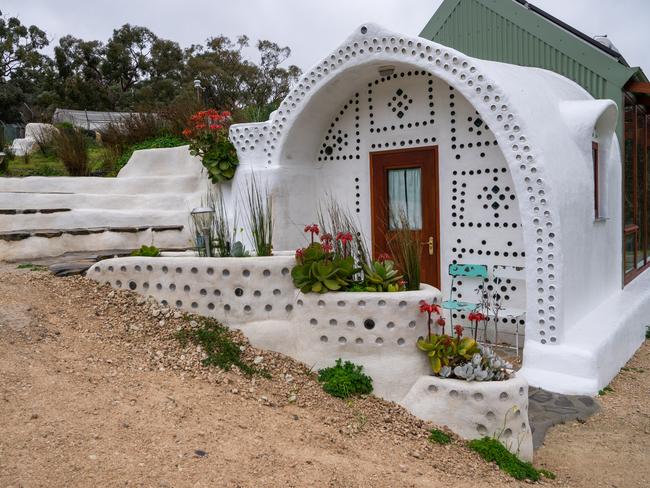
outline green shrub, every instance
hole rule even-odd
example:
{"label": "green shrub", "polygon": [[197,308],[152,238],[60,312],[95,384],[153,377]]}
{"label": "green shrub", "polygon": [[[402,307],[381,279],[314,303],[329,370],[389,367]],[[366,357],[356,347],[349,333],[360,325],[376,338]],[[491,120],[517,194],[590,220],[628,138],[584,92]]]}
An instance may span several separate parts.
{"label": "green shrub", "polygon": [[[85,133],[79,129],[61,125],[58,131],[52,133],[53,137],[52,142],[56,155],[63,163],[70,176],[87,176],[90,172],[90,168],[88,156],[88,139]],[[27,165],[27,158],[25,162]]]}
{"label": "green shrub", "polygon": [[201,346],[207,356],[202,362],[204,366],[216,366],[228,372],[233,366],[237,366],[245,375],[250,376],[254,374],[259,374],[265,377],[270,377],[269,373],[265,370],[259,369],[248,363],[241,357],[242,352],[239,344],[234,341],[232,336],[232,332],[212,318],[200,317],[193,317],[199,324],[198,328],[183,328],[175,335],[183,347],[189,342]]}
{"label": "green shrub", "polygon": [[650,339],[650,326],[646,326],[646,330],[645,337],[646,339]]}
{"label": "green shrub", "polygon": [[190,117],[189,126],[182,132],[189,142],[191,155],[200,157],[212,182],[216,183],[232,179],[239,163],[236,151],[228,136],[228,130],[232,121],[230,111],[218,111],[213,108],[195,113]]}
{"label": "green shrub", "polygon": [[160,256],[160,250],[154,246],[150,246],[142,245],[140,249],[136,250],[131,253],[131,256],[156,257]]}
{"label": "green shrub", "polygon": [[438,429],[433,428],[431,431],[429,438],[428,438],[430,442],[440,444],[449,444],[452,440],[450,436],[444,432]]}
{"label": "green shrub", "polygon": [[342,359],[338,358],[336,362],[335,366],[323,369],[319,371],[318,381],[323,383],[323,389],[331,395],[340,398],[347,398],[354,395],[369,394],[373,391],[372,378],[362,373],[363,367],[352,363],[348,361],[342,364]]}
{"label": "green shrub", "polygon": [[529,479],[527,480],[538,481],[542,475],[552,479],[556,476],[549,471],[536,469],[531,463],[520,460],[517,456],[512,453],[500,442],[496,439],[488,437],[473,440],[468,443],[469,448],[477,452],[482,458],[488,462],[495,462],[500,469],[516,479],[520,480]]}

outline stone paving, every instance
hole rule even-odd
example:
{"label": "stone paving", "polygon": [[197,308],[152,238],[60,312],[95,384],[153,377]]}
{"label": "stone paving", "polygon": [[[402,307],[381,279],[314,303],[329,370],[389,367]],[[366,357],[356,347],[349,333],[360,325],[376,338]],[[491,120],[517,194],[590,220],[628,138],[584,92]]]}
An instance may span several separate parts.
{"label": "stone paving", "polygon": [[533,437],[533,446],[535,450],[542,445],[547,431],[552,426],[574,420],[582,422],[600,410],[600,406],[595,398],[583,395],[573,396],[554,393],[539,388],[529,387],[529,422],[531,426]]}

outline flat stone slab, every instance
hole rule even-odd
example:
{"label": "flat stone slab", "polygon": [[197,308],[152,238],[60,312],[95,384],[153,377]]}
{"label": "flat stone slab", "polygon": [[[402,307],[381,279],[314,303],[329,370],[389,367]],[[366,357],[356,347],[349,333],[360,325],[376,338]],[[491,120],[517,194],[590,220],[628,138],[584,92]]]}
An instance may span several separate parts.
{"label": "flat stone slab", "polygon": [[583,421],[600,410],[600,405],[595,398],[582,395],[573,396],[554,393],[539,388],[529,387],[529,421],[533,436],[533,446],[535,450],[542,445],[548,429],[555,425],[575,420]]}

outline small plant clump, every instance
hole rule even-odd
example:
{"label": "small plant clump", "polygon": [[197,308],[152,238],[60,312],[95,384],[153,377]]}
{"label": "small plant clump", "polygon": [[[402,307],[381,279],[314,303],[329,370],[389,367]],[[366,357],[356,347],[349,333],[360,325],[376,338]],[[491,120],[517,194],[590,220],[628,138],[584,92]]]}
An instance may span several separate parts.
{"label": "small plant clump", "polygon": [[543,476],[553,480],[556,476],[549,471],[536,469],[531,463],[523,461],[514,454],[509,451],[503,444],[496,439],[489,437],[484,437],[480,439],[474,439],[468,443],[469,448],[477,452],[485,461],[496,463],[499,468],[517,480],[525,480],[538,481]]}
{"label": "small plant clump", "polygon": [[212,182],[217,183],[232,179],[239,164],[235,148],[228,138],[228,129],[232,121],[230,111],[218,111],[214,109],[199,111],[190,117],[190,126],[183,130],[183,136],[187,138],[189,142],[191,154],[200,157]]}
{"label": "small plant clump", "polygon": [[372,379],[362,372],[363,366],[356,365],[349,361],[343,363],[341,358],[336,360],[335,366],[319,370],[318,381],[323,384],[324,391],[335,397],[344,399],[356,395],[370,394],[373,390]]}
{"label": "small plant clump", "polygon": [[370,263],[360,262],[355,259],[356,250],[355,239],[352,232],[338,232],[335,237],[327,232],[320,235],[320,242],[315,242],[315,236],[319,235],[321,230],[318,224],[306,225],[304,231],[311,235],[311,243],[306,247],[295,250],[296,264],[291,272],[294,285],[304,293],[324,293],[332,291],[373,292],[397,292],[405,289],[405,282],[388,254],[382,254],[377,261]]}
{"label": "small plant clump", "polygon": [[609,393],[615,392],[614,391],[614,389],[610,386],[608,385],[603,388],[604,389],[599,390],[598,394],[599,396],[603,396]]}
{"label": "small plant clump", "polygon": [[17,266],[17,269],[28,269],[32,271],[47,271],[47,267],[44,266],[31,263],[22,263]]}
{"label": "small plant clump", "polygon": [[154,257],[159,257],[161,253],[160,254],[160,249],[154,246],[150,246],[142,245],[139,250],[132,251],[131,256]]}
{"label": "small plant clump", "polygon": [[442,444],[447,444],[451,443],[452,439],[448,434],[438,429],[435,428],[431,430],[428,440],[433,443]]}
{"label": "small plant clump", "polygon": [[176,337],[184,348],[188,342],[201,346],[207,356],[202,362],[204,366],[216,366],[228,372],[234,366],[238,367],[241,372],[248,376],[256,374],[266,377],[270,377],[269,373],[265,370],[257,368],[243,360],[241,353],[240,344],[234,341],[231,331],[212,318],[200,317],[194,317],[199,327],[188,327],[177,332]]}
{"label": "small plant clump", "polygon": [[[512,365],[501,358],[488,346],[480,345],[476,340],[469,337],[463,337],[463,328],[459,325],[454,326],[455,337],[445,334],[446,321],[442,318],[440,306],[434,303],[428,303],[422,300],[419,305],[420,313],[427,313],[427,337],[418,339],[416,346],[427,354],[433,374],[445,378],[452,378],[463,379],[467,381],[499,381],[509,379],[508,370],[512,370]],[[432,333],[432,316],[435,312],[439,318],[434,322],[441,330],[441,334]]]}
{"label": "small plant clump", "polygon": [[650,339],[650,326],[646,326],[645,338],[648,339]]}

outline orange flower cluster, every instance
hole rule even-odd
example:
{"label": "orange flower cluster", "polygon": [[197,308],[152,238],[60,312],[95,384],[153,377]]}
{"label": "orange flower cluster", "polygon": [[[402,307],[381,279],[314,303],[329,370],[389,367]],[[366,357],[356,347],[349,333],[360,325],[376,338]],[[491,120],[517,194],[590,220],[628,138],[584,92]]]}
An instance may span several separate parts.
{"label": "orange flower cluster", "polygon": [[207,109],[209,110],[200,111],[194,114],[190,118],[190,126],[182,131],[182,133],[185,137],[189,138],[198,132],[206,130],[211,131],[219,131],[223,129],[230,120],[232,114],[228,111],[218,111],[214,109]]}

